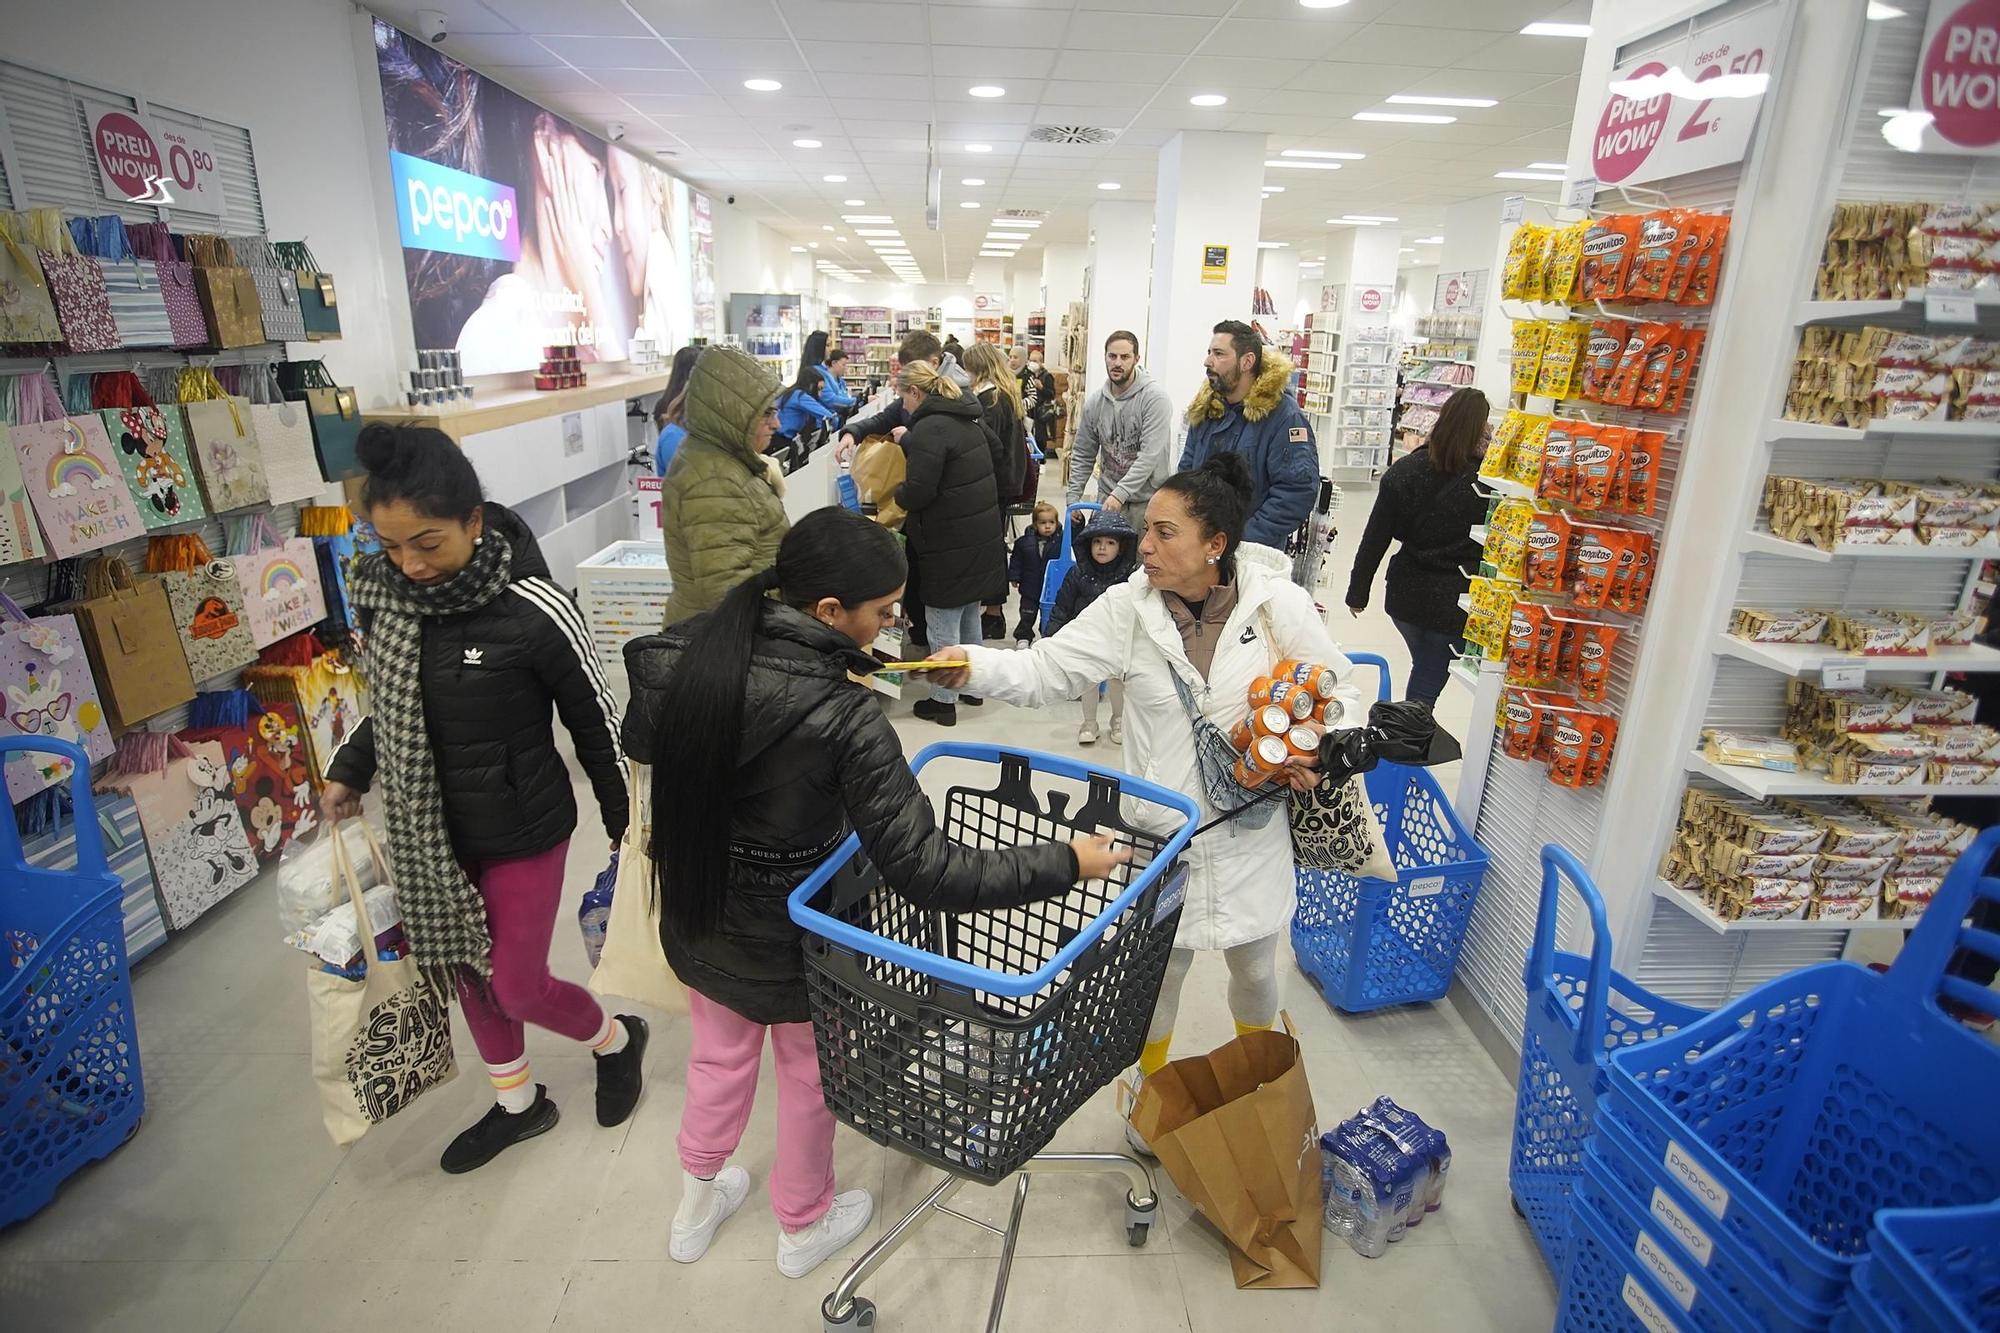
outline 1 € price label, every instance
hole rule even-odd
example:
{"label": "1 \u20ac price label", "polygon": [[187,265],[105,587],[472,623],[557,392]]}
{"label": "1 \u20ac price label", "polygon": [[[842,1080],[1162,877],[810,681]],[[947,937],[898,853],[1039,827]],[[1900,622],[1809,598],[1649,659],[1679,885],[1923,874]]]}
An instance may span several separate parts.
{"label": "1 \u20ac price label", "polygon": [[1828,664],[1822,670],[1822,687],[1828,691],[1850,691],[1862,688],[1865,683],[1866,667],[1859,664],[1837,665]]}
{"label": "1 \u20ac price label", "polygon": [[1977,302],[1970,295],[1926,294],[1925,303],[1925,318],[1927,322],[1938,324],[1972,324],[1977,322],[1978,316]]}

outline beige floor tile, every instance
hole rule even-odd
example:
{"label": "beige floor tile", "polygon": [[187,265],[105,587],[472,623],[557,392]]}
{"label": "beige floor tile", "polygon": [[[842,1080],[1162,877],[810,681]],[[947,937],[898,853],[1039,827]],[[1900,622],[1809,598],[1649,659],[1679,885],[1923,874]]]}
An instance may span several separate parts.
{"label": "beige floor tile", "polygon": [[0,1322],[10,1329],[74,1333],[118,1333],[142,1327],[160,1333],[221,1333],[267,1267],[262,1260],[188,1261],[0,1261]]}
{"label": "beige floor tile", "polygon": [[228,1327],[230,1333],[257,1333],[282,1329],[289,1333],[346,1333],[359,1328],[461,1330],[545,1330],[551,1326],[567,1287],[568,1266],[563,1262],[511,1260],[455,1261],[357,1261],[342,1259],[273,1262]]}

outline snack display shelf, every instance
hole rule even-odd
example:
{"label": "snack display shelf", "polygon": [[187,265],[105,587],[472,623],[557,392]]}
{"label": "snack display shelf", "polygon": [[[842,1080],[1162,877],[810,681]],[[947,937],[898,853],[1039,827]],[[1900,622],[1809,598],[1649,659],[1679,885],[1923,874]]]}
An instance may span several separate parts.
{"label": "snack display shelf", "polygon": [[1984,547],[1933,546],[1921,544],[1900,545],[1842,544],[1829,551],[1804,543],[1780,539],[1767,530],[1753,529],[1744,535],[1740,546],[1744,553],[1766,554],[1819,563],[1828,563],[1836,559],[1900,559],[1977,561],[2000,557],[2000,550]]}
{"label": "snack display shelf", "polygon": [[2000,440],[2000,423],[1958,420],[1903,421],[1877,418],[1862,428],[1840,427],[1776,417],[1769,423],[1764,434],[1766,443],[1782,441],[1857,443],[1870,440],[1915,439],[1941,443],[1962,443],[1989,446]]}
{"label": "snack display shelf", "polygon": [[2000,795],[2000,787],[1926,782],[1891,785],[1835,783],[1823,777],[1804,772],[1784,772],[1759,768],[1717,764],[1697,752],[1687,758],[1687,771],[1724,784],[1744,794],[1761,800],[1789,796],[1835,797],[1870,795],[1897,798],[1946,794],[1967,795]]}
{"label": "snack display shelf", "polygon": [[1795,677],[1816,675],[1828,668],[1862,668],[1870,670],[1912,672],[2000,672],[2000,650],[1978,644],[1941,648],[1919,655],[1866,655],[1843,652],[1823,643],[1756,643],[1727,634],[1717,636],[1714,652]]}
{"label": "snack display shelf", "polygon": [[1915,918],[1851,921],[1792,920],[1778,921],[1729,921],[1717,916],[1692,892],[1676,888],[1664,880],[1654,879],[1654,895],[1670,903],[1717,934],[1841,931],[1879,929],[1907,930],[1915,924]]}
{"label": "snack display shelf", "polygon": [[[2000,327],[2000,290],[1953,291],[1911,288],[1901,300],[1868,300],[1864,301],[1810,300],[1802,302],[1798,310],[1798,323],[1853,325],[1878,324],[1917,327],[1935,323],[1939,327]],[[1930,297],[1970,300],[1976,317],[1973,326],[1961,321],[1933,321],[1927,318],[1927,301]]]}
{"label": "snack display shelf", "polygon": [[1531,500],[1535,498],[1535,487],[1506,478],[1481,476],[1476,478],[1475,485],[1491,494],[1512,498]]}
{"label": "snack display shelf", "polygon": [[[1476,364],[1473,360],[1459,357],[1447,357],[1417,354],[1413,354],[1411,359],[1416,361],[1437,364],[1472,366]],[[1436,341],[1445,341],[1443,338]]]}

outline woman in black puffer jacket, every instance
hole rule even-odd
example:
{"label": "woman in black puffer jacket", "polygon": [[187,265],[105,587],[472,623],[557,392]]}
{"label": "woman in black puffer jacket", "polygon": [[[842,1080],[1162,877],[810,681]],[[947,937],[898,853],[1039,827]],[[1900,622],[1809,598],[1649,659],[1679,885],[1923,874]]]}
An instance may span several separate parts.
{"label": "woman in black puffer jacket", "polygon": [[801,1276],[850,1241],[866,1224],[873,1205],[865,1190],[834,1197],[831,1161],[834,1120],[823,1104],[803,970],[801,935],[786,909],[789,893],[853,830],[885,883],[922,911],[1000,910],[1060,894],[1080,878],[1104,876],[1126,856],[1105,837],[981,852],[953,843],[938,829],[932,808],[903,757],[900,741],[868,690],[848,679],[878,665],[863,649],[893,620],[906,573],[895,536],[857,514],[833,506],[807,515],[781,542],[776,566],[738,586],[716,611],[628,644],[626,656],[634,693],[623,737],[630,752],[653,762],[651,850],[656,862],[663,949],[674,972],[691,990],[692,1043],[679,1148],[687,1179],[670,1246],[672,1258],[692,1263],[748,1191],[741,1168],[722,1169],[738,1143],[753,1098],[766,1028],[770,1031],[780,1088],[773,1204],[784,1229],[777,1260],[787,1276]]}
{"label": "woman in black puffer jacket", "polygon": [[[911,423],[902,441],[907,457],[907,474],[895,497],[908,514],[903,529],[919,566],[928,642],[932,650],[982,642],[981,604],[1007,588],[1003,530],[991,440],[983,425],[981,404],[927,362],[904,363],[897,385]],[[916,703],[916,716],[948,726],[956,725],[957,692],[933,685],[930,698]]]}

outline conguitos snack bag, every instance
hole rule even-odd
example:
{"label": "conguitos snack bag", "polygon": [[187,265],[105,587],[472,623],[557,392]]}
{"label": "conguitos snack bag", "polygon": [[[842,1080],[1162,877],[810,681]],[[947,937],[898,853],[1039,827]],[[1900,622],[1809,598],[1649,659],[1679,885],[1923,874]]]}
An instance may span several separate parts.
{"label": "conguitos snack bag", "polygon": [[1712,305],[1720,270],[1722,254],[1732,220],[1730,214],[1711,214],[1704,217],[1702,245],[1696,257],[1692,274],[1685,290],[1678,299],[1687,305]]}
{"label": "conguitos snack bag", "polygon": [[1544,438],[1542,464],[1536,490],[1538,498],[1567,501],[1571,499],[1573,486],[1573,451],[1577,427],[1581,424],[1570,419],[1557,417],[1552,420]]}
{"label": "conguitos snack bag", "polygon": [[1576,321],[1551,321],[1547,326],[1538,374],[1533,392],[1541,396],[1560,399],[1573,396],[1580,384],[1584,346],[1590,332],[1590,325]]}
{"label": "conguitos snack bag", "polygon": [[1628,269],[1639,243],[1640,218],[1629,215],[1618,215],[1596,219],[1590,223],[1583,242],[1579,292],[1583,298],[1594,300],[1617,300],[1624,294]]}
{"label": "conguitos snack bag", "polygon": [[1574,679],[1577,697],[1585,703],[1602,703],[1607,693],[1613,650],[1622,631],[1617,627],[1596,622],[1575,622],[1577,626],[1577,649]]}
{"label": "conguitos snack bag", "polygon": [[1566,302],[1573,299],[1580,272],[1585,242],[1591,223],[1586,219],[1554,231],[1549,244],[1549,257],[1544,276],[1544,300]]}
{"label": "conguitos snack bag", "polygon": [[1582,381],[1579,396],[1587,400],[1602,401],[1622,356],[1631,328],[1629,321],[1606,317],[1593,322],[1585,344]]}
{"label": "conguitos snack bag", "polygon": [[1537,320],[1516,320],[1512,327],[1512,356],[1510,368],[1511,391],[1524,394],[1533,392],[1539,375],[1541,360],[1549,327],[1547,323]]}
{"label": "conguitos snack bag", "polygon": [[1556,593],[1566,589],[1567,555],[1569,540],[1569,523],[1563,515],[1553,512],[1537,512],[1532,519],[1526,537],[1522,584],[1529,590]]}
{"label": "conguitos snack bag", "polygon": [[1572,500],[1577,508],[1588,511],[1600,511],[1613,507],[1613,494],[1625,456],[1625,430],[1619,427],[1601,427],[1589,436],[1578,441],[1574,454],[1575,475]]}
{"label": "conguitos snack bag", "polygon": [[1663,209],[1641,217],[1638,245],[1623,294],[1624,299],[1649,302],[1667,300],[1682,235],[1687,226],[1688,214],[1682,209]]}

